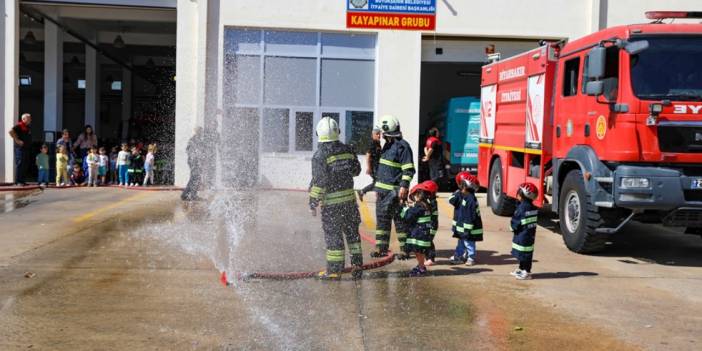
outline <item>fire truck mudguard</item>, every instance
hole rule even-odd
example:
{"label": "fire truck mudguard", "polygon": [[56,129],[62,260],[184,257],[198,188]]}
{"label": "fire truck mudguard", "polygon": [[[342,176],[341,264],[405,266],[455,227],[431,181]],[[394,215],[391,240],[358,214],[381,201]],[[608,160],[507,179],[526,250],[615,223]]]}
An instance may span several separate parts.
{"label": "fire truck mudguard", "polygon": [[[579,169],[584,178],[583,180],[587,191],[593,199],[593,204],[599,207],[605,207],[610,208],[614,206],[614,201],[612,192],[613,174],[611,170],[602,162],[590,146],[583,145],[579,145],[572,148],[565,159],[555,159],[554,162],[554,180],[553,198],[559,200],[560,190],[565,179],[569,172],[574,170]],[[553,212],[558,212],[559,206],[559,201],[553,201],[552,208]]]}

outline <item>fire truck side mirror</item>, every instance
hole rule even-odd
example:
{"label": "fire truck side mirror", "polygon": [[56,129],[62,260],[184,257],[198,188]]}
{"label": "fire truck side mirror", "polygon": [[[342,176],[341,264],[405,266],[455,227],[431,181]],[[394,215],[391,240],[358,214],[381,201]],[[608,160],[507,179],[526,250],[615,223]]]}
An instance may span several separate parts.
{"label": "fire truck side mirror", "polygon": [[598,96],[603,94],[604,86],[604,85],[603,81],[591,81],[586,83],[586,95],[591,96]]}
{"label": "fire truck side mirror", "polygon": [[649,47],[649,42],[646,40],[637,40],[639,41],[627,42],[624,45],[624,49],[631,55],[635,55],[645,50]]}
{"label": "fire truck side mirror", "polygon": [[606,58],[606,48],[603,46],[598,46],[591,49],[587,55],[586,65],[587,79],[596,81],[601,79],[605,76]]}

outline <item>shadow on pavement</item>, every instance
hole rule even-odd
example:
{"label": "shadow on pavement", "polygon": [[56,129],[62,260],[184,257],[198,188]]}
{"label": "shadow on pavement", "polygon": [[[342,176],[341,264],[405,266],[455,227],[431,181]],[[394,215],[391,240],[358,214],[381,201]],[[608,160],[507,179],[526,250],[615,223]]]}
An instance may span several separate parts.
{"label": "shadow on pavement", "polygon": [[532,274],[532,279],[563,279],[582,276],[597,276],[600,274],[593,272],[547,272],[545,273],[536,273]]}
{"label": "shadow on pavement", "polygon": [[543,228],[548,230],[556,234],[560,235],[562,234],[560,228],[559,221],[556,213],[551,211],[543,210],[539,212],[538,219],[538,225]]}
{"label": "shadow on pavement", "polygon": [[[429,268],[428,273],[423,277],[442,276],[454,276],[476,274],[486,272],[492,272],[492,269],[484,268],[473,268],[455,267],[451,269],[435,269]],[[399,278],[409,278],[409,269],[408,271],[392,272],[381,271],[364,273],[363,279],[376,279]]]}
{"label": "shadow on pavement", "polygon": [[[476,257],[477,264],[482,265],[480,264],[489,265],[514,265],[519,263],[511,254],[502,254],[496,251],[486,250],[477,250]],[[437,257],[442,258],[447,258],[454,254],[454,250],[437,250]],[[451,265],[447,260],[441,260],[436,261],[435,266],[461,266],[459,265]],[[534,262],[539,262],[538,260],[534,260]]]}
{"label": "shadow on pavement", "polygon": [[633,222],[624,227],[622,231],[612,236],[612,244],[599,255],[607,257],[618,257],[620,262],[630,264],[656,264],[672,266],[702,267],[702,239],[696,235],[683,234],[682,229],[667,228],[662,226]]}

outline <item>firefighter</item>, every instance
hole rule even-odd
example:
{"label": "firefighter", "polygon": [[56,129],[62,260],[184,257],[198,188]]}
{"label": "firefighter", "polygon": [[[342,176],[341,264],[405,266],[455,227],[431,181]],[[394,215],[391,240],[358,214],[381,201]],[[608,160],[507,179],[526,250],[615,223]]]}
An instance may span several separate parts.
{"label": "firefighter", "polygon": [[524,280],[531,279],[531,272],[534,246],[538,215],[538,210],[532,202],[535,200],[538,194],[538,189],[534,184],[526,182],[520,185],[517,195],[519,203],[513,216],[511,222],[511,228],[514,234],[511,254],[519,260],[519,267],[510,273],[519,280]]}
{"label": "firefighter", "polygon": [[387,115],[382,117],[379,124],[382,130],[385,143],[382,149],[378,169],[376,176],[375,191],[377,195],[376,208],[376,251],[371,253],[371,257],[387,257],[392,222],[394,221],[401,252],[397,257],[402,260],[407,259],[408,255],[404,247],[407,237],[407,228],[400,216],[401,204],[407,199],[409,185],[415,173],[412,148],[402,137],[399,121],[394,116]]}
{"label": "firefighter", "polygon": [[362,255],[360,239],[358,228],[361,221],[356,201],[353,177],[358,176],[361,170],[360,164],[353,149],[339,141],[339,127],[337,122],[329,117],[323,117],[315,128],[318,138],[318,149],[315,153],[312,160],[312,179],[309,192],[309,204],[312,215],[316,216],[318,206],[321,206],[322,224],[326,245],[327,270],[318,273],[318,278],[324,280],[334,280],[339,279],[344,268],[345,258],[344,235],[351,256],[352,274],[355,279],[360,278],[362,273]]}

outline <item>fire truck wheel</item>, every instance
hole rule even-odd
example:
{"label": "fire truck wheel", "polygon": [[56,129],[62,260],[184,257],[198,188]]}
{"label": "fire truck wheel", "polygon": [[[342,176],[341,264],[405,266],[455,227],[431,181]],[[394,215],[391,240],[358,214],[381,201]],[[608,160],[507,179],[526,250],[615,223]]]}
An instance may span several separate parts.
{"label": "fire truck wheel", "polygon": [[559,217],[560,227],[565,245],[572,251],[578,253],[594,253],[602,250],[606,247],[607,237],[605,234],[600,234],[596,233],[596,229],[604,223],[598,207],[594,205],[590,196],[585,187],[582,172],[579,170],[574,170],[568,173],[561,188],[559,204]]}
{"label": "fire truck wheel", "polygon": [[514,213],[515,207],[515,200],[508,197],[503,190],[503,179],[500,159],[496,159],[492,164],[490,171],[488,194],[488,202],[494,214],[501,216],[510,216]]}

